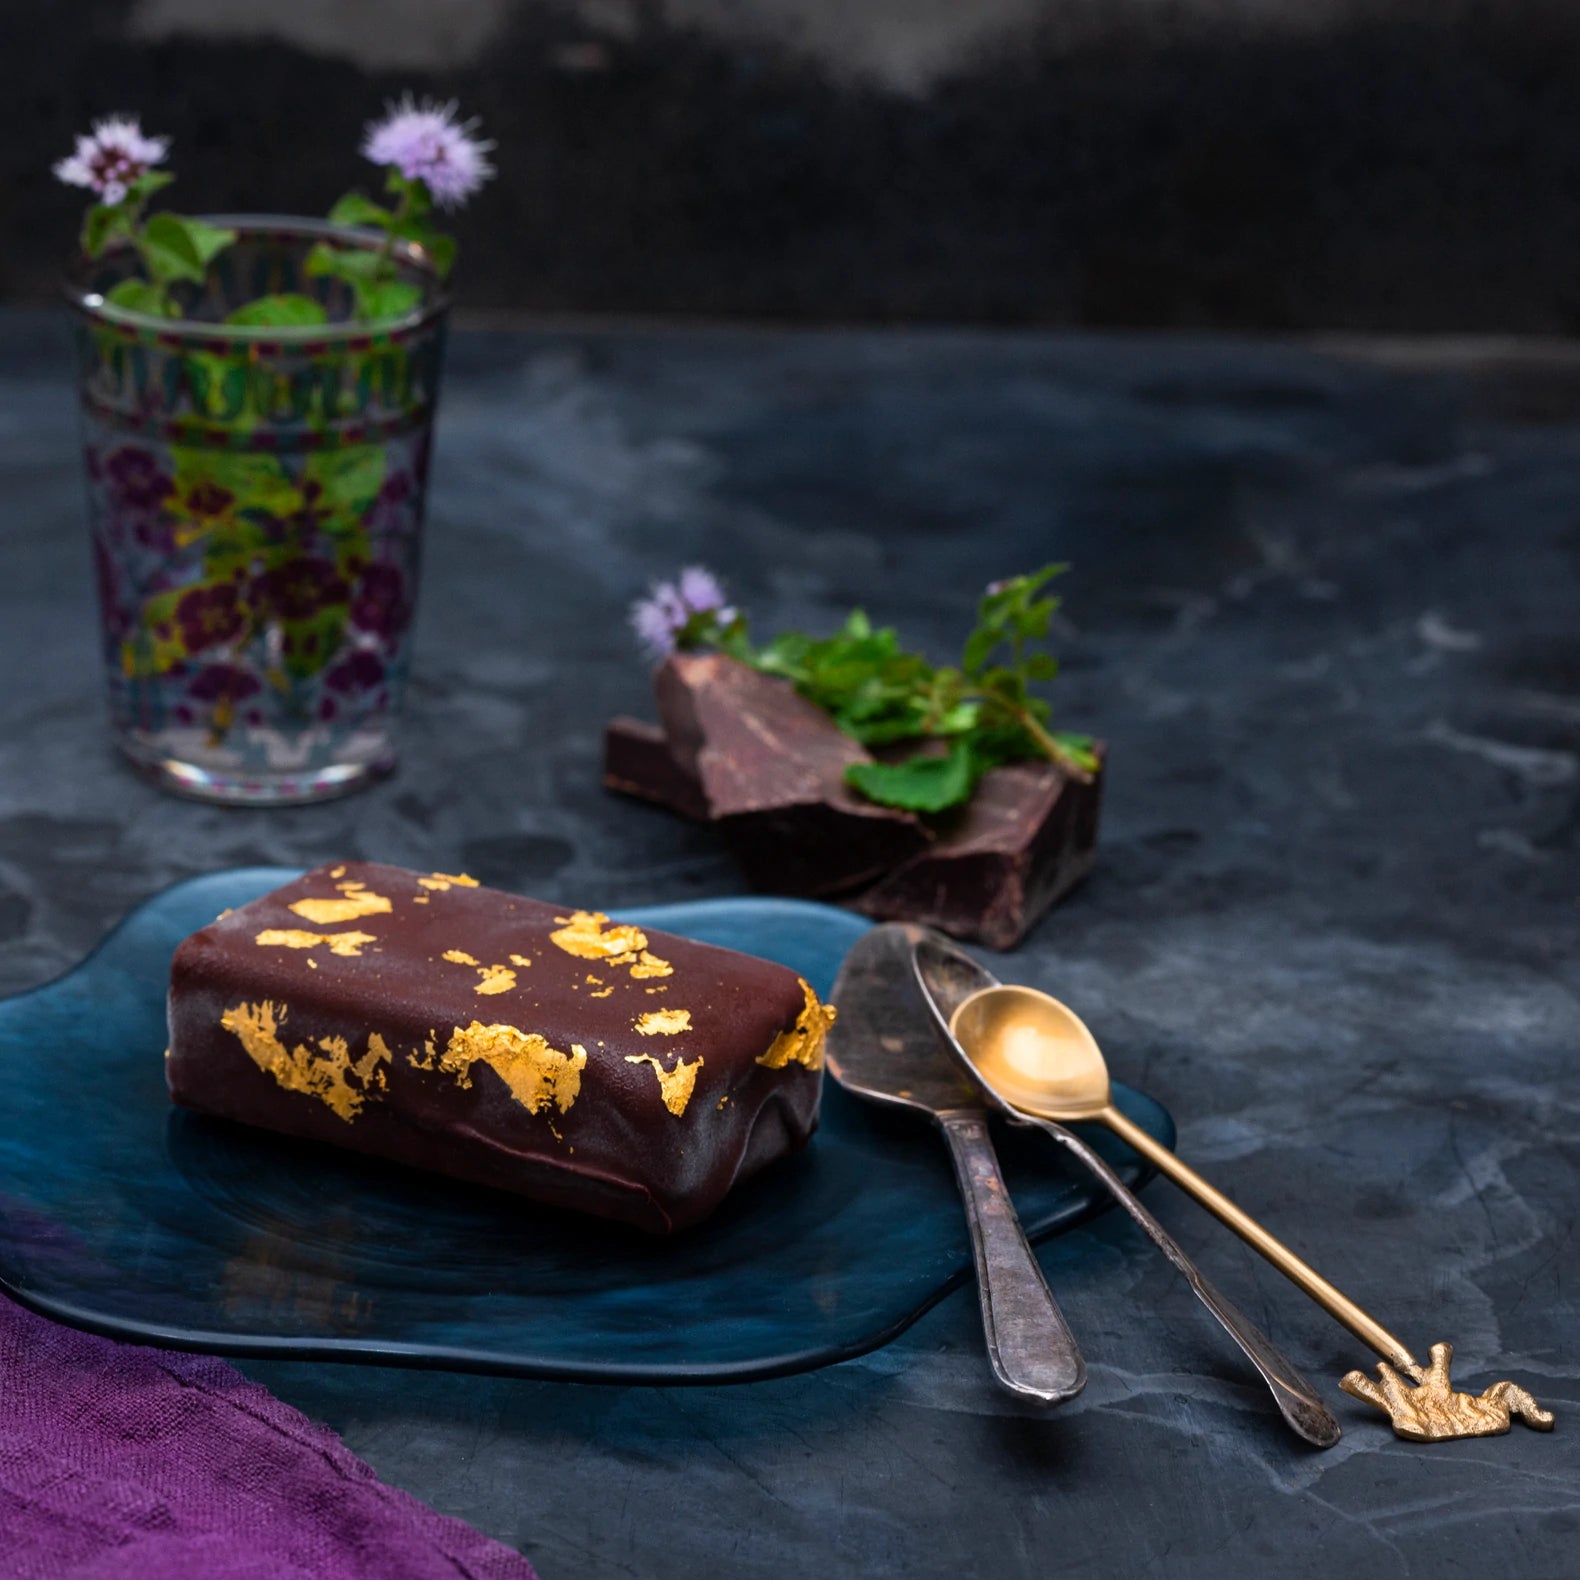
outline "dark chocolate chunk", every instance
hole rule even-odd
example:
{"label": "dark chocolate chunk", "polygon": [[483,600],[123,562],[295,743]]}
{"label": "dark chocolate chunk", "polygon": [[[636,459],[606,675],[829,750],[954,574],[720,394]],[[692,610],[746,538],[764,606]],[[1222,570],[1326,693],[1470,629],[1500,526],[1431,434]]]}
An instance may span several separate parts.
{"label": "dark chocolate chunk", "polygon": [[674,757],[662,727],[624,716],[611,719],[605,729],[603,783],[608,789],[653,802],[687,818],[704,822],[710,816],[708,804],[695,777],[684,770]]}
{"label": "dark chocolate chunk", "polygon": [[352,863],[320,869],[217,920],[181,943],[172,966],[167,1077],[174,1101],[211,1114],[352,1148],[663,1232],[693,1223],[712,1211],[737,1179],[805,1143],[817,1123],[823,1035],[832,1016],[794,972],[771,962],[475,886],[469,878]]}
{"label": "dark chocolate chunk", "polygon": [[1025,763],[993,770],[982,779],[971,802],[942,827],[938,842],[885,876],[850,903],[855,909],[878,919],[921,923],[1001,949],[1014,946],[1052,905],[1085,877],[1094,863],[1103,776],[1101,771],[1090,784],[1072,780],[1053,764]]}
{"label": "dark chocolate chunk", "polygon": [[856,889],[924,850],[932,836],[916,816],[865,801],[843,782],[847,765],[871,760],[859,744],[841,732],[825,712],[799,696],[787,682],[760,673],[721,654],[675,654],[655,675],[655,694],[669,747],[682,772],[695,780],[748,882],[756,888],[801,895],[837,895]]}

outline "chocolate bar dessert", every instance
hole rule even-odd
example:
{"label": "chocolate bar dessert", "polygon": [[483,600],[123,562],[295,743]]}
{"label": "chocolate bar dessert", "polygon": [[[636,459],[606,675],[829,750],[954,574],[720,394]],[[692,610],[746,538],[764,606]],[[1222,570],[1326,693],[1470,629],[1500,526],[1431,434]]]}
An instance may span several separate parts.
{"label": "chocolate bar dessert", "polygon": [[735,1182],[807,1142],[817,1123],[824,1036],[835,1013],[789,968],[754,957],[481,887],[466,875],[422,874],[379,864],[346,863],[322,867],[216,920],[181,943],[171,966],[167,1076],[173,1101],[204,1113],[347,1147],[662,1233],[691,1225],[713,1211]]}

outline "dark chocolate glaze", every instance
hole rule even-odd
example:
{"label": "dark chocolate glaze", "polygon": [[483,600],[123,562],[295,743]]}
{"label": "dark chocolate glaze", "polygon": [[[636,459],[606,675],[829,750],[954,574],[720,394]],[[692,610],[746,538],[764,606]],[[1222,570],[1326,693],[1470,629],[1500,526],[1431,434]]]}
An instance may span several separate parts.
{"label": "dark chocolate glaze", "polygon": [[[421,874],[383,865],[348,863],[322,867],[203,928],[180,944],[172,964],[167,1075],[173,1101],[205,1113],[340,1145],[662,1232],[691,1225],[713,1210],[737,1180],[807,1142],[817,1122],[822,1070],[793,1061],[774,1069],[757,1062],[804,1014],[808,993],[795,973],[775,963],[656,932],[646,933],[646,954],[670,965],[668,976],[632,974],[657,968],[638,959],[622,964],[570,954],[550,939],[573,910],[474,886],[423,887]],[[536,1034],[567,1059],[585,1049],[578,1090],[561,1110],[564,1085],[525,1096],[542,1101],[534,1113],[489,1062],[446,1069],[442,1059],[455,1033],[475,1023]],[[337,1059],[333,1039],[345,1040],[343,1059],[365,1067],[342,1075],[329,1092],[292,1089],[248,1052],[247,1039],[221,1020],[242,1005],[256,1023],[259,1005],[273,1006],[274,1040],[287,1060],[317,1077]],[[293,902],[383,896],[393,909],[342,920],[318,921],[291,911]],[[268,932],[372,935],[356,956],[257,942]],[[630,1056],[651,1058],[671,1074],[679,1062],[701,1061],[682,1113],[671,1112],[653,1064],[627,1062]],[[635,1024],[645,1013],[685,1009],[692,1024],[678,1033],[642,1035]],[[514,972],[514,985],[492,994],[476,991],[496,965]],[[382,1039],[389,1059],[368,1060],[373,1036]],[[443,958],[451,950],[472,956],[476,966]]]}

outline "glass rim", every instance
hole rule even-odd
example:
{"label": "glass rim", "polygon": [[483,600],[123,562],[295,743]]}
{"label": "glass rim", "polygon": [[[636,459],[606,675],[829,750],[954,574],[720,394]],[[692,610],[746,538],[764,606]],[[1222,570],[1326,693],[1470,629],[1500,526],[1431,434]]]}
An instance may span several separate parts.
{"label": "glass rim", "polygon": [[[392,247],[395,256],[433,281],[434,295],[402,316],[370,323],[348,320],[335,323],[283,326],[239,325],[157,316],[117,306],[86,286],[81,277],[88,260],[80,256],[68,267],[61,288],[69,305],[85,316],[143,334],[207,344],[262,343],[296,345],[327,342],[348,342],[393,335],[404,337],[433,323],[448,311],[452,301],[427,250],[414,241],[400,239]],[[197,217],[206,223],[246,233],[282,233],[306,238],[339,240],[371,250],[385,246],[385,234],[375,229],[349,226],[311,217],[263,214],[204,214]]]}

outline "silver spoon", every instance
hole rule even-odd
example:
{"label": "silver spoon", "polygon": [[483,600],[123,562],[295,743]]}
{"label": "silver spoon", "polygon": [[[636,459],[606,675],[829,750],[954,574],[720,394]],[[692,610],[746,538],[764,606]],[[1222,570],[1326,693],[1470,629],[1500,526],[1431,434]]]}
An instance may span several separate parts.
{"label": "silver spoon", "polygon": [[963,951],[933,932],[914,928],[912,962],[917,982],[937,1029],[954,1058],[971,1074],[988,1102],[1015,1121],[1041,1129],[1069,1151],[1093,1173],[1189,1283],[1195,1294],[1265,1379],[1283,1419],[1299,1437],[1319,1447],[1330,1447],[1340,1439],[1341,1427],[1300,1372],[1251,1320],[1210,1284],[1180,1247],[1095,1151],[1062,1124],[1023,1113],[1001,1100],[950,1028],[950,1020],[958,1006],[978,990],[999,985],[991,973]]}
{"label": "silver spoon", "polygon": [[1085,1360],[1024,1236],[1013,1202],[1003,1185],[989,1133],[987,1102],[933,1034],[930,1022],[909,1004],[913,985],[910,932],[896,926],[879,926],[859,937],[842,962],[832,996],[840,1014],[828,1034],[826,1053],[829,1072],[853,1096],[926,1116],[940,1129],[950,1149],[970,1231],[989,1361],[998,1383],[1009,1392],[1040,1406],[1053,1406],[1079,1393],[1086,1379]]}

